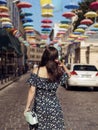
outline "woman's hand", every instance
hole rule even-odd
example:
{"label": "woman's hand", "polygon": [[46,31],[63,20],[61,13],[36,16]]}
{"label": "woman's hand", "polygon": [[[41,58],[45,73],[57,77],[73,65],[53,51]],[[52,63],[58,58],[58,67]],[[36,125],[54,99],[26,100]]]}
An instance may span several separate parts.
{"label": "woman's hand", "polygon": [[30,108],[26,108],[24,111],[24,114],[29,111],[30,111]]}

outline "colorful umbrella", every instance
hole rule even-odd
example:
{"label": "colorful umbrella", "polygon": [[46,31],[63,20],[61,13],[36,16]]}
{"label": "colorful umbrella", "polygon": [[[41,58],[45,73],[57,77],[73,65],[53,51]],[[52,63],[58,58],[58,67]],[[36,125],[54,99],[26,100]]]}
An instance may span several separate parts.
{"label": "colorful umbrella", "polygon": [[53,4],[45,4],[41,6],[43,7],[41,8],[46,9],[54,9],[54,8]]}
{"label": "colorful umbrella", "polygon": [[44,17],[53,17],[53,14],[50,12],[45,12],[41,14],[43,18]]}
{"label": "colorful umbrella", "polygon": [[4,21],[11,22],[11,19],[9,18],[1,18],[0,21],[3,22]]}
{"label": "colorful umbrella", "polygon": [[98,28],[98,23],[95,23],[93,26],[96,28]]}
{"label": "colorful umbrella", "polygon": [[93,1],[90,5],[90,8],[94,10],[98,10],[98,1],[94,2]]}
{"label": "colorful umbrella", "polygon": [[90,29],[90,31],[98,31],[98,28],[93,27],[93,28]]}
{"label": "colorful umbrella", "polygon": [[93,24],[93,21],[90,19],[84,19],[79,22],[82,24],[90,25]]}
{"label": "colorful umbrella", "polygon": [[9,25],[13,25],[11,24],[13,23],[9,22],[6,21],[1,23],[4,25],[8,24]]}
{"label": "colorful umbrella", "polygon": [[50,29],[48,28],[45,28],[41,29],[41,31],[50,31]]}
{"label": "colorful umbrella", "polygon": [[71,4],[65,5],[65,8],[70,9],[78,9],[80,7],[74,3],[69,3]]}
{"label": "colorful umbrella", "polygon": [[8,12],[9,11],[8,7],[2,6],[0,6],[0,12]]}
{"label": "colorful umbrella", "polygon": [[31,4],[27,2],[19,2],[17,5],[18,8],[28,8],[32,7],[32,4]]}
{"label": "colorful umbrella", "polygon": [[59,27],[62,28],[68,28],[71,27],[67,24],[60,24]]}
{"label": "colorful umbrella", "polygon": [[25,27],[24,26],[24,30],[33,30],[35,28],[31,27],[27,27],[29,26]]}
{"label": "colorful umbrella", "polygon": [[89,27],[88,26],[84,24],[79,25],[77,28],[81,28],[85,29]]}
{"label": "colorful umbrella", "polygon": [[86,34],[96,34],[96,31],[94,31],[88,30],[90,31],[86,31]]}
{"label": "colorful umbrella", "polygon": [[49,24],[42,24],[41,27],[44,28],[51,28],[51,25]]}
{"label": "colorful umbrella", "polygon": [[87,18],[94,18],[98,16],[96,12],[92,11],[90,11],[84,14],[86,15],[83,15]]}
{"label": "colorful umbrella", "polygon": [[65,18],[62,22],[61,20],[60,23],[65,24],[67,24],[73,22],[69,19]]}
{"label": "colorful umbrella", "polygon": [[7,4],[7,1],[5,0],[0,0],[0,4]]}
{"label": "colorful umbrella", "polygon": [[44,19],[40,22],[43,23],[51,23],[53,22],[49,19]]}
{"label": "colorful umbrella", "polygon": [[30,18],[27,17],[22,19],[21,18],[22,22],[26,23],[27,22],[32,22],[34,21]]}
{"label": "colorful umbrella", "polygon": [[0,17],[9,17],[10,15],[8,13],[0,12]]}
{"label": "colorful umbrella", "polygon": [[73,31],[75,32],[79,32],[84,33],[85,31],[85,30],[81,28],[78,28]]}
{"label": "colorful umbrella", "polygon": [[24,23],[23,26],[24,27],[28,27],[29,26],[33,27],[32,23],[26,22],[28,23]]}
{"label": "colorful umbrella", "polygon": [[20,16],[23,17],[28,16],[30,16],[34,15],[30,12],[24,12],[20,13]]}
{"label": "colorful umbrella", "polygon": [[71,12],[66,12],[62,14],[62,16],[67,18],[71,18],[76,15],[75,13]]}

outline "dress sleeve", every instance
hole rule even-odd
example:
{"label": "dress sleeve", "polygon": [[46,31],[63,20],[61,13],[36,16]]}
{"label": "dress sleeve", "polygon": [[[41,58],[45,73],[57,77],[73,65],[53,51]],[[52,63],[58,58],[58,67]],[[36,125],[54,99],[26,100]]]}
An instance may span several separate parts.
{"label": "dress sleeve", "polygon": [[37,80],[37,75],[35,74],[31,74],[29,78],[27,79],[27,83],[31,86],[35,86],[36,88]]}
{"label": "dress sleeve", "polygon": [[60,79],[60,84],[61,86],[65,84],[68,76],[66,75],[68,74],[64,73],[63,74]]}

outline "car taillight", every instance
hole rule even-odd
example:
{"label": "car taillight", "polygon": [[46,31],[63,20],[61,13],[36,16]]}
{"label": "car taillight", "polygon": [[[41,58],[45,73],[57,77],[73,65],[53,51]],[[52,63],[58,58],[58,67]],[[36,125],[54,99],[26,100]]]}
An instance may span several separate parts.
{"label": "car taillight", "polygon": [[98,76],[98,72],[97,71],[96,76]]}
{"label": "car taillight", "polygon": [[72,70],[71,75],[77,75],[77,74],[74,70],[73,72]]}

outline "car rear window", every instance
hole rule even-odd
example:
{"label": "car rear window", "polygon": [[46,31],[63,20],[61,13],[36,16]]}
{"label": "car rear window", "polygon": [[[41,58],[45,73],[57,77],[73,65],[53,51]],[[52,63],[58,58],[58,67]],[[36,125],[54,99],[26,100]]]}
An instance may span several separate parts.
{"label": "car rear window", "polygon": [[95,66],[91,65],[87,66],[89,65],[75,65],[73,68],[73,70],[86,71],[97,71],[97,68]]}

